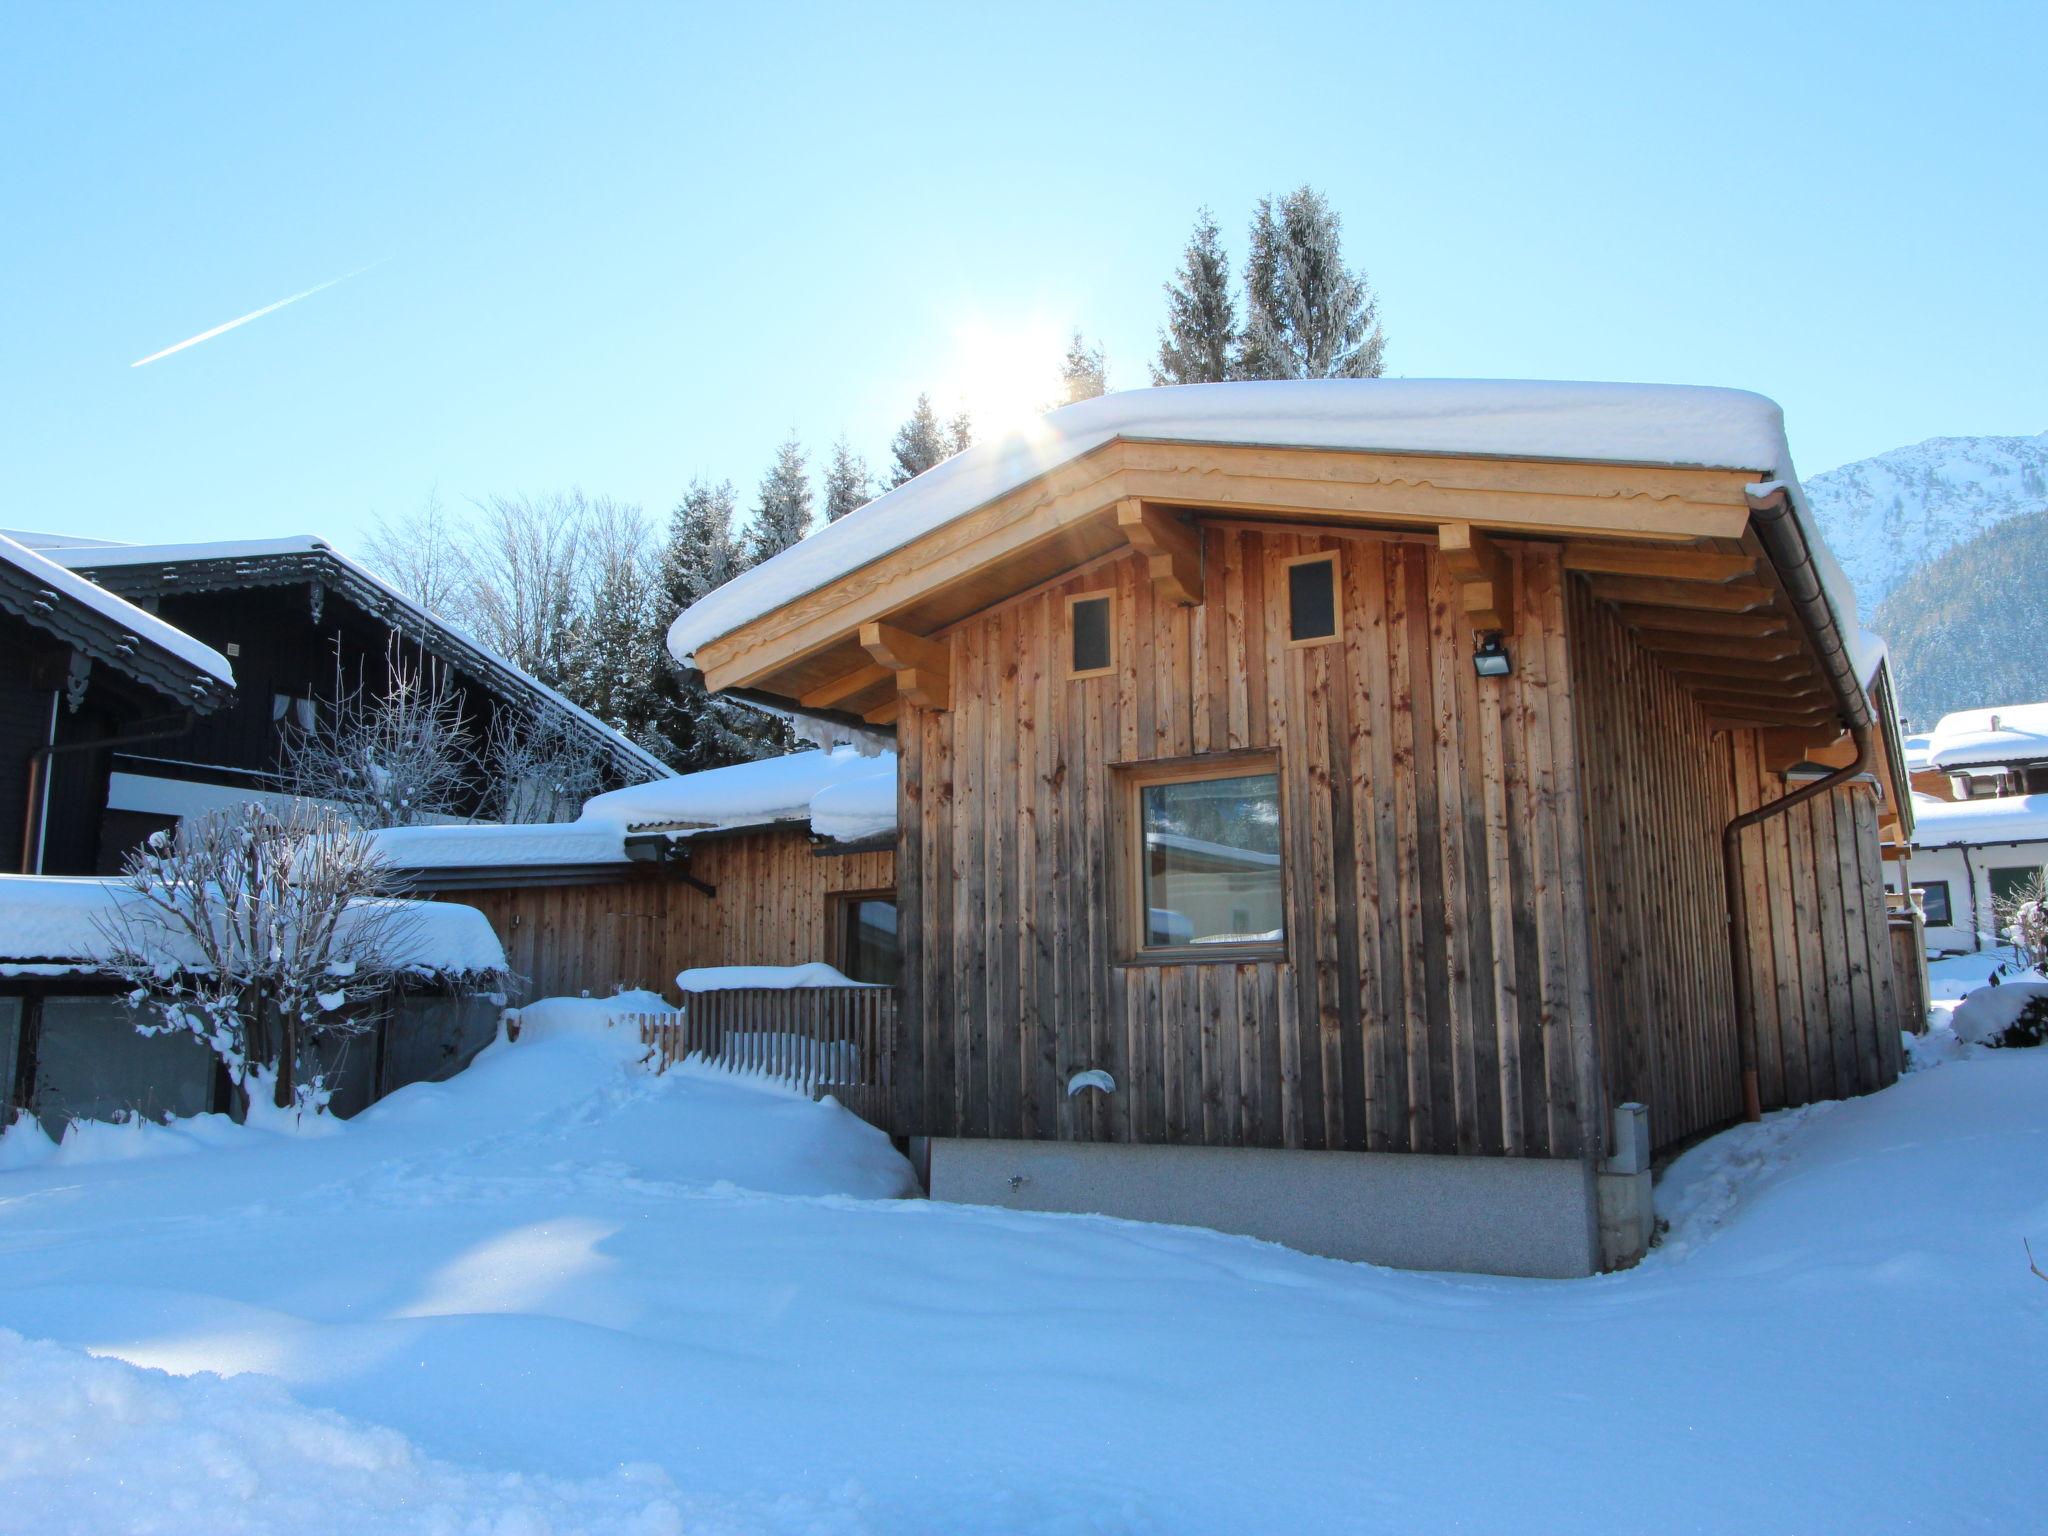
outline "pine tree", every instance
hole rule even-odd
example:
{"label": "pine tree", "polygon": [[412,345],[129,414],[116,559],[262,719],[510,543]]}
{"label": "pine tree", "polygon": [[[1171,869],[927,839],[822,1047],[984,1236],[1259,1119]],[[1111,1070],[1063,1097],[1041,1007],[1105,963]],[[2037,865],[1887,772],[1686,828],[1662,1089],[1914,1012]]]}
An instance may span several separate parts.
{"label": "pine tree", "polygon": [[827,522],[834,522],[869,501],[869,476],[865,461],[853,452],[843,434],[834,444],[833,455],[824,477],[824,509]]}
{"label": "pine tree", "polygon": [[813,513],[813,495],[806,469],[806,457],[794,433],[779,448],[774,462],[763,478],[754,517],[747,531],[746,544],[750,564],[759,563],[798,543],[810,530]]}
{"label": "pine tree", "polygon": [[1230,291],[1228,264],[1215,221],[1206,207],[1199,211],[1175,281],[1166,285],[1168,320],[1160,332],[1159,355],[1150,372],[1155,385],[1219,382],[1232,377],[1233,357],[1239,341],[1235,304]]}
{"label": "pine tree", "polygon": [[899,486],[940,462],[958,448],[949,448],[927,393],[920,393],[912,415],[897,432],[892,442],[893,467],[890,488]]}
{"label": "pine tree", "polygon": [[1058,404],[1065,405],[1103,395],[1107,390],[1107,370],[1104,352],[1099,345],[1091,348],[1078,328],[1073,334],[1061,366],[1063,392]]}
{"label": "pine tree", "polygon": [[1246,275],[1247,318],[1237,374],[1250,379],[1377,377],[1383,372],[1384,337],[1377,323],[1377,301],[1363,274],[1344,267],[1341,250],[1341,220],[1321,195],[1305,185],[1278,201],[1262,197],[1252,220]]}
{"label": "pine tree", "polygon": [[660,731],[662,699],[659,668],[651,663],[661,654],[664,596],[661,572],[641,508],[597,498],[585,535],[590,574],[572,630],[562,691],[576,703],[657,755],[666,755]]}
{"label": "pine tree", "polygon": [[964,403],[948,424],[946,454],[950,456],[966,451],[973,443],[972,418]]}
{"label": "pine tree", "polygon": [[[643,743],[673,766],[686,770],[714,767],[763,756],[777,749],[772,730],[762,717],[709,695],[699,674],[682,667],[669,656],[663,635],[656,645],[654,733],[660,743]],[[742,572],[749,562],[734,528],[737,501],[731,483],[694,481],[672,514],[668,540],[660,562],[659,636],[672,617]]]}

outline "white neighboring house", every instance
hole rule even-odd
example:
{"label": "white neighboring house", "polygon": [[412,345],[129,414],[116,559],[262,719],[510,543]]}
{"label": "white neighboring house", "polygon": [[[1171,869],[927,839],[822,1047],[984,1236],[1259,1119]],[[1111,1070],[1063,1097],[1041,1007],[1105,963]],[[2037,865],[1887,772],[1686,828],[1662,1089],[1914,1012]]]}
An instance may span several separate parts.
{"label": "white neighboring house", "polygon": [[[1996,907],[2048,873],[2048,701],[1956,712],[1942,717],[1932,732],[1908,740],[1908,761],[1915,788],[1910,880],[1925,916],[1927,951],[1935,956],[1991,948],[2003,942]],[[1898,890],[1896,866],[1888,880]]]}

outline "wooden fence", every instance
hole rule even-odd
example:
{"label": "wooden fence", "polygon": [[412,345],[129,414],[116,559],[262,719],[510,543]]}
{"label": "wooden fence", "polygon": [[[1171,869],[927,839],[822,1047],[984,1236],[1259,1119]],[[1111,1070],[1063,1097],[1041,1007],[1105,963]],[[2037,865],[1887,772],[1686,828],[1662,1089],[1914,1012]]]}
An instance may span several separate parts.
{"label": "wooden fence", "polygon": [[686,994],[682,1014],[637,1014],[642,1040],[656,1051],[660,1070],[693,1056],[728,1069],[767,1077],[818,1098],[830,1096],[859,1117],[885,1131],[892,1131],[891,1059],[898,1009],[893,987],[734,989]]}
{"label": "wooden fence", "polygon": [[1902,1028],[1916,1034],[1926,1033],[1930,1003],[1930,992],[1924,936],[1924,921],[1918,909],[1892,913],[1888,920],[1893,961],[1899,987]]}

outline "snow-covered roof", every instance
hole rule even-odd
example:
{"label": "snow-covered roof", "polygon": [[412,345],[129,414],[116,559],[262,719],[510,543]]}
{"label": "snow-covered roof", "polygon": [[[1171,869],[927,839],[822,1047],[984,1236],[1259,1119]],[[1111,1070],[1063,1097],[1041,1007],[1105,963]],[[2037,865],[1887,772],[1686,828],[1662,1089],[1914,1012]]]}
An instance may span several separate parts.
{"label": "snow-covered roof", "polygon": [[[140,899],[119,880],[0,875],[0,973],[58,974],[96,971],[108,956],[109,943],[101,924],[125,903]],[[454,975],[500,973],[509,969],[497,935],[481,911],[454,903],[386,900],[363,904],[405,908],[405,921],[395,929],[405,948],[395,959],[400,966],[421,972]],[[345,913],[337,937],[337,948],[346,956],[349,915]],[[174,954],[166,958],[183,963],[192,957]]]}
{"label": "snow-covered roof", "polygon": [[[433,630],[470,654],[449,659],[485,677],[495,675],[569,716],[584,730],[600,738],[617,758],[627,760],[651,775],[666,776],[674,771],[651,753],[486,646],[463,629],[416,603],[373,571],[346,556],[323,539],[307,534],[266,539],[119,545],[81,539],[44,548],[48,560],[77,571],[104,572],[133,567],[198,563],[266,562],[298,558],[316,560],[375,598],[376,604],[406,615],[415,631]],[[53,540],[60,536],[38,535]]]}
{"label": "snow-covered roof", "polygon": [[1764,396],[1721,387],[1526,381],[1371,379],[1205,384],[1117,392],[1061,408],[1026,428],[967,450],[823,528],[700,600],[675,620],[667,637],[671,653],[687,663],[700,646],[885,555],[1070,461],[1118,439],[1731,469],[1755,473],[1760,484],[1787,486],[1840,627],[1866,677],[1877,665],[1861,641],[1852,590],[1827,550],[1795,477],[1780,408]]}
{"label": "snow-covered roof", "polygon": [[556,824],[488,824],[392,828],[373,833],[373,839],[384,856],[397,868],[414,871],[497,868],[505,869],[620,864],[627,862],[618,830],[608,825]]}
{"label": "snow-covered roof", "polygon": [[[850,746],[796,753],[640,784],[597,796],[587,802],[575,827],[608,826],[621,832],[726,830],[788,822],[814,821],[821,796],[827,827],[860,828],[859,837],[894,829],[896,754],[864,755]],[[849,832],[819,829],[824,835],[845,838]]]}
{"label": "snow-covered roof", "polygon": [[2030,842],[2048,842],[2048,794],[2009,796],[1953,802],[1916,794],[1913,799],[1915,846],[1924,848]]}
{"label": "snow-covered roof", "polygon": [[0,558],[46,589],[55,600],[79,605],[195,670],[206,674],[228,690],[235,686],[230,661],[215,650],[133,604],[79,576],[56,559],[0,533]]}
{"label": "snow-covered roof", "polygon": [[1929,738],[1928,764],[1946,770],[1985,764],[2048,759],[2048,701],[1954,712],[1941,717]]}
{"label": "snow-covered roof", "polygon": [[1903,741],[1905,766],[1908,772],[1919,772],[1932,766],[1929,757],[1931,750],[1931,733],[1905,734]]}

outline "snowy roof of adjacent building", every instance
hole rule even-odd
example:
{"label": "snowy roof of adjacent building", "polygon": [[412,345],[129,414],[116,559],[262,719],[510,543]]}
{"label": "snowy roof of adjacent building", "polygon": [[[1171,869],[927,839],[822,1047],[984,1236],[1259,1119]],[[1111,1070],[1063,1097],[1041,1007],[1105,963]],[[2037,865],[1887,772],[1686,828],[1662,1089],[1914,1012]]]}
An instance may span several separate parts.
{"label": "snowy roof of adjacent building", "polygon": [[1929,757],[1931,750],[1931,733],[1922,732],[1904,735],[1902,743],[1905,765],[1908,772],[1922,771],[1932,766]]}
{"label": "snowy roof of adjacent building", "polygon": [[894,829],[896,754],[864,755],[850,746],[800,752],[684,775],[601,794],[587,802],[576,826],[607,825],[624,832],[667,832],[679,835],[711,830],[730,830],[789,822],[815,822],[820,799],[826,825],[842,829],[822,834],[844,838],[846,828],[864,827],[857,836]]}
{"label": "snowy roof of adjacent building", "polygon": [[1855,649],[1858,674],[1868,680],[1879,661],[1857,623],[1853,591],[1827,550],[1794,473],[1780,408],[1764,396],[1722,387],[1527,381],[1371,379],[1255,382],[1177,386],[1107,394],[1053,411],[1028,428],[970,448],[813,534],[703,598],[673,621],[667,642],[673,655],[688,663],[700,646],[885,555],[1070,461],[1118,439],[1732,469],[1787,488],[1844,638]]}
{"label": "snowy roof of adjacent building", "polygon": [[[83,539],[46,543],[43,552],[52,563],[87,573],[110,573],[142,567],[184,567],[184,585],[201,590],[207,584],[190,567],[254,576],[268,565],[310,565],[352,601],[413,631],[416,638],[430,635],[440,644],[428,648],[452,653],[445,658],[500,690],[530,695],[565,716],[602,745],[619,764],[657,777],[674,771],[649,752],[437,614],[426,609],[373,572],[314,535],[295,535],[268,539],[118,545]],[[38,538],[53,542],[61,536],[42,533]]]}
{"label": "snowy roof of adjacent building", "polygon": [[1923,795],[1914,795],[1914,845],[1926,848],[2032,842],[2048,842],[2048,793],[1951,802]]}
{"label": "snowy roof of adjacent building", "polygon": [[[124,903],[140,900],[122,881],[0,874],[0,974],[92,973],[104,965],[113,950],[105,925],[117,915]],[[405,948],[395,959],[398,966],[425,974],[480,975],[507,971],[506,958],[495,932],[480,910],[452,903],[380,899],[373,905],[403,907],[406,917],[398,932]],[[348,917],[345,913],[335,942],[346,959]],[[165,958],[184,964],[192,957],[173,953]],[[178,948],[167,936],[167,949]]]}
{"label": "snowy roof of adjacent building", "polygon": [[552,824],[484,824],[390,828],[371,835],[385,857],[399,869],[422,872],[452,869],[500,869],[623,864],[627,861],[618,831],[608,826],[560,823]]}
{"label": "snowy roof of adjacent building", "polygon": [[[73,573],[63,564],[7,535],[0,534],[0,560],[31,584],[23,591],[28,608],[20,615],[41,627],[49,627],[61,606],[68,603],[93,614],[125,636],[132,636],[137,647],[148,646],[217,684],[224,692],[235,687],[231,663],[220,653],[145,610]],[[5,603],[12,583],[0,587],[0,603]]]}
{"label": "snowy roof of adjacent building", "polygon": [[2048,758],[2048,701],[1953,712],[1942,717],[1929,737],[1928,765],[1945,769]]}

